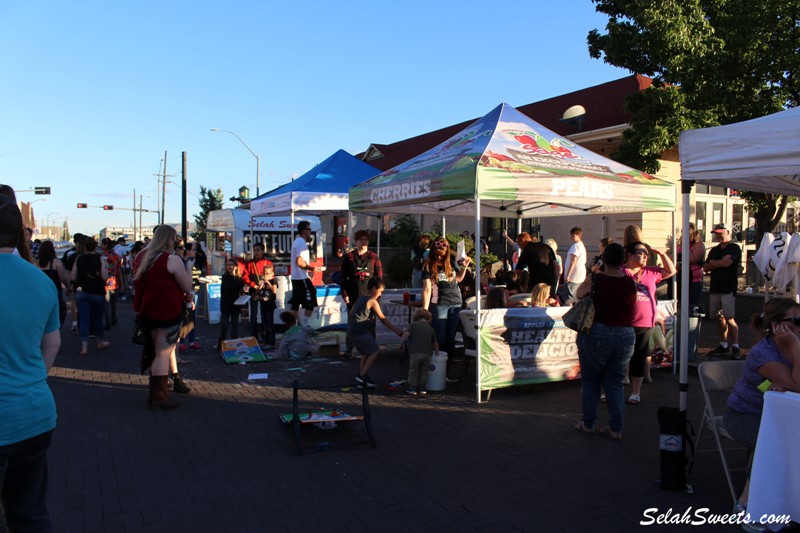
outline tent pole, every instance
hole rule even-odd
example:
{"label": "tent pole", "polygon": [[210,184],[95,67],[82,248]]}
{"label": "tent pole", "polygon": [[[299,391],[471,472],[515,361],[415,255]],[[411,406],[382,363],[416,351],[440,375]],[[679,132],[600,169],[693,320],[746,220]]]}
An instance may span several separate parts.
{"label": "tent pole", "polygon": [[481,266],[480,251],[478,244],[481,238],[481,223],[480,200],[476,198],[475,233],[476,236],[475,241],[475,276],[476,316],[477,333],[476,336],[476,389],[477,403],[481,403],[482,399],[481,390],[481,382],[480,378],[481,372],[481,344],[480,340],[481,316],[480,270]]}
{"label": "tent pole", "polygon": [[377,253],[380,257],[381,241],[381,236],[382,228],[383,224],[382,215],[378,215],[377,217],[378,221],[377,234]]}
{"label": "tent pole", "polygon": [[[672,211],[672,215],[671,219],[672,223],[672,250],[671,257],[674,265],[677,265],[677,247],[678,241],[676,232],[677,228],[676,215],[676,211]],[[677,308],[678,296],[677,292],[678,288],[677,278],[681,275],[679,272],[678,276],[673,276],[670,281],[670,285],[672,290],[672,303],[673,313]],[[673,337],[673,374],[674,376],[678,368],[674,361],[675,343],[674,334]],[[673,319],[673,329],[677,325]],[[677,197],[675,201],[676,206],[678,202],[678,198]],[[676,197],[677,195],[677,189],[676,191]]]}
{"label": "tent pole", "polygon": [[680,311],[679,318],[680,322],[679,339],[680,352],[679,399],[679,410],[685,412],[687,409],[689,342],[689,291],[691,279],[691,273],[688,264],[688,254],[690,247],[689,225],[690,221],[690,194],[695,182],[682,180],[681,187],[683,200],[682,205],[682,253],[687,259],[682,261],[681,278]]}
{"label": "tent pole", "polygon": [[446,218],[443,214],[442,217],[442,225],[441,223],[442,229],[442,237],[445,238],[446,238]]}

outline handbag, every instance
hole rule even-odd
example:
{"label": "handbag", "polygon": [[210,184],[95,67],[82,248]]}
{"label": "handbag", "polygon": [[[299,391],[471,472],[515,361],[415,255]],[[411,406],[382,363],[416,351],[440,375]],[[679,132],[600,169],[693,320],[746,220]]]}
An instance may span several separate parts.
{"label": "handbag", "polygon": [[594,287],[595,281],[594,274],[592,274],[592,285],[590,294],[586,297],[577,301],[563,316],[562,320],[565,326],[579,333],[589,334],[594,321],[595,311],[593,301]]}
{"label": "handbag", "polygon": [[144,329],[141,324],[137,316],[134,321],[134,323],[131,342],[134,344],[143,345],[145,344],[145,333]]}
{"label": "handbag", "polygon": [[188,337],[189,333],[193,330],[195,326],[193,309],[190,307],[184,307],[182,315],[182,319],[180,327],[179,337],[184,338]]}

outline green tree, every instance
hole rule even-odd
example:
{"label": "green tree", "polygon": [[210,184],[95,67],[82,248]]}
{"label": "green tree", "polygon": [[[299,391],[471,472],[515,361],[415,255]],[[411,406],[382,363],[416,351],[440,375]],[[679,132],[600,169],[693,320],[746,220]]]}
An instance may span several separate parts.
{"label": "green tree", "polygon": [[[633,117],[613,158],[651,173],[659,169],[658,159],[662,153],[675,147],[681,130],[729,124],[766,115],[800,104],[800,0],[593,0],[597,11],[609,16],[605,34],[594,29],[587,38],[590,56],[608,63],[653,78],[653,86],[628,97],[626,107]],[[747,191],[741,195],[756,220],[757,244],[764,232],[771,231],[783,215],[789,198]]]}
{"label": "green tree", "polygon": [[224,201],[222,189],[208,189],[201,185],[199,201],[200,212],[194,216],[196,226],[195,230],[192,234],[193,239],[200,240],[204,238],[209,212],[222,209]]}

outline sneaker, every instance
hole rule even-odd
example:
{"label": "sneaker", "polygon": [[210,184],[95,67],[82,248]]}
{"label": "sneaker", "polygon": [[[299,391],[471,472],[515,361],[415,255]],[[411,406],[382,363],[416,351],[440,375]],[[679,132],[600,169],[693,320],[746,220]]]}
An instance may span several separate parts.
{"label": "sneaker", "polygon": [[736,346],[732,346],[731,349],[731,355],[732,359],[736,360],[740,360],[742,357],[740,347]]}
{"label": "sneaker", "polygon": [[196,341],[188,346],[188,349],[194,351],[202,351],[202,347]]}
{"label": "sneaker", "polygon": [[184,344],[180,344],[178,349],[181,353],[185,353],[188,351],[188,347]]}
{"label": "sneaker", "polygon": [[720,344],[718,347],[708,352],[708,356],[719,357],[726,357],[731,355],[731,349],[724,347]]}
{"label": "sneaker", "polygon": [[406,391],[409,395],[416,396],[418,393],[416,388],[414,387],[409,387]]}
{"label": "sneaker", "polygon": [[427,395],[428,391],[424,389],[420,389],[418,393],[420,395]]}

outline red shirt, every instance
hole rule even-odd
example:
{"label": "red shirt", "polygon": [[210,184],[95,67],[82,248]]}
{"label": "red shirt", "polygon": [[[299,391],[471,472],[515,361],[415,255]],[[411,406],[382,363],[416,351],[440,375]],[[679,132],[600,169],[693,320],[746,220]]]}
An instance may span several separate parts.
{"label": "red shirt", "polygon": [[258,260],[252,259],[246,263],[242,277],[244,283],[252,288],[257,288],[261,278],[264,274],[264,269],[267,267],[273,267],[273,263],[269,260],[265,258]]}
{"label": "red shirt", "polygon": [[167,264],[170,254],[163,251],[153,264],[142,277],[135,281],[134,308],[140,316],[160,321],[171,321],[181,316],[184,292],[179,288],[174,276],[167,270]]}

